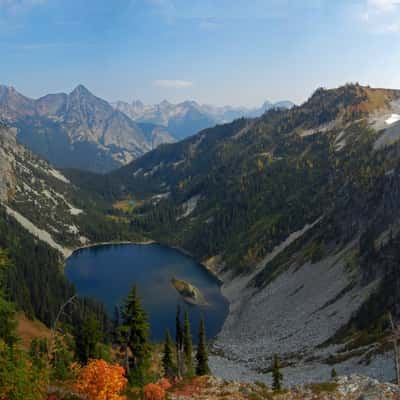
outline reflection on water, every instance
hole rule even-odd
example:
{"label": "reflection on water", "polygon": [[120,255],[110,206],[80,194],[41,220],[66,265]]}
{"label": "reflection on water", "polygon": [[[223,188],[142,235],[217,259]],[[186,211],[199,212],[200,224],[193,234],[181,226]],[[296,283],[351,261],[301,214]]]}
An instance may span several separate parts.
{"label": "reflection on water", "polygon": [[[221,294],[218,281],[201,266],[192,259],[176,250],[156,244],[144,245],[123,244],[100,246],[80,250],[76,252],[67,260],[65,274],[75,285],[79,294],[96,298],[105,304],[111,315],[115,305],[122,303],[133,284],[137,284],[144,308],[149,315],[153,340],[162,340],[165,335],[165,331],[168,327],[173,335],[175,331],[175,317],[176,307],[179,302],[187,307],[190,315],[193,333],[197,332],[198,322],[201,316],[205,318],[208,337],[215,336],[221,327],[228,310],[228,304]],[[202,291],[209,305],[201,307],[185,304],[170,282],[172,277],[187,280]]]}

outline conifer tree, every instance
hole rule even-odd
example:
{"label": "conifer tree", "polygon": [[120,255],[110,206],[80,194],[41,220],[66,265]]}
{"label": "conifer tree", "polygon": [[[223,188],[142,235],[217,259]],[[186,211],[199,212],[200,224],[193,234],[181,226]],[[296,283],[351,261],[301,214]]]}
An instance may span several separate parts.
{"label": "conifer tree", "polygon": [[100,323],[93,313],[89,315],[89,316],[85,318],[81,326],[77,327],[75,330],[75,335],[76,353],[78,358],[81,363],[85,364],[92,358],[96,358],[96,347],[98,343],[102,338]]}
{"label": "conifer tree", "polygon": [[6,300],[4,291],[5,287],[5,273],[6,269],[10,266],[10,262],[7,254],[4,250],[0,249],[0,339],[4,341],[8,345],[12,345],[17,342],[16,329],[17,325],[16,316],[16,311],[14,305]]}
{"label": "conifer tree", "polygon": [[274,391],[280,391],[282,388],[282,384],[283,376],[280,370],[280,364],[279,359],[277,355],[274,355],[272,369],[272,374],[273,380],[272,387]]}
{"label": "conifer tree", "polygon": [[187,310],[185,308],[184,316],[183,339],[183,351],[184,359],[185,375],[189,376],[189,377],[194,375],[193,366],[193,353],[192,338],[190,328],[190,324]]}
{"label": "conifer tree", "polygon": [[201,319],[199,329],[198,344],[196,356],[197,363],[196,370],[196,374],[200,376],[209,374],[210,372],[208,364],[208,356],[207,352],[206,339],[204,319]]}
{"label": "conifer tree", "polygon": [[123,313],[124,330],[126,335],[126,342],[132,356],[129,359],[129,379],[131,383],[140,385],[141,386],[145,384],[146,372],[148,367],[150,356],[149,331],[149,326],[147,316],[142,307],[140,299],[138,295],[136,285],[134,285],[125,302]]}
{"label": "conifer tree", "polygon": [[181,320],[181,311],[180,304],[177,305],[176,318],[176,341],[175,343],[176,347],[177,367],[177,371],[178,377],[181,377],[183,373],[182,357],[183,349],[183,332]]}
{"label": "conifer tree", "polygon": [[175,373],[175,369],[173,361],[173,344],[171,336],[169,330],[167,330],[164,344],[164,348],[162,362],[164,370],[164,374],[166,378],[173,378],[173,377]]}
{"label": "conifer tree", "polygon": [[112,324],[113,324],[113,330],[112,335],[114,343],[116,343],[116,344],[120,342],[120,333],[119,328],[121,324],[120,309],[118,305],[117,304],[114,308],[114,312]]}

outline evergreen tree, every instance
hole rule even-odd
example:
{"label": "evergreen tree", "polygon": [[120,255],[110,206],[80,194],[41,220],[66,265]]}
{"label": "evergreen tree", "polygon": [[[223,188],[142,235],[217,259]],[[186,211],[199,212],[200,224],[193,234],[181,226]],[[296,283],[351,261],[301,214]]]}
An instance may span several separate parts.
{"label": "evergreen tree", "polygon": [[337,377],[337,372],[335,368],[332,368],[331,373],[331,377],[332,379],[336,379]]}
{"label": "evergreen tree", "polygon": [[0,249],[0,339],[4,341],[8,345],[14,345],[17,341],[16,330],[17,322],[15,318],[15,314],[16,314],[14,305],[6,300],[4,291],[5,281],[5,273],[10,264],[7,254],[4,250]]}
{"label": "evergreen tree", "polygon": [[196,370],[196,374],[200,376],[209,374],[210,372],[208,364],[208,358],[206,340],[205,328],[204,319],[201,319],[199,329],[198,345],[197,350],[196,357],[197,363]]}
{"label": "evergreen tree", "polygon": [[137,291],[136,285],[134,285],[126,300],[123,312],[124,332],[126,336],[126,342],[131,354],[129,358],[129,379],[132,384],[144,385],[146,378],[146,371],[148,367],[150,358],[149,327],[147,316],[142,307]]}
{"label": "evergreen tree", "polygon": [[0,339],[4,341],[8,345],[14,345],[17,341],[16,330],[17,322],[15,318],[15,308],[13,304],[7,301],[2,297],[2,293],[0,291]]}
{"label": "evergreen tree", "polygon": [[280,370],[280,364],[279,359],[277,355],[274,355],[272,369],[272,374],[273,380],[272,387],[274,391],[278,391],[282,389],[282,384],[283,376]]}
{"label": "evergreen tree", "polygon": [[192,338],[190,328],[190,324],[187,310],[185,308],[184,316],[183,339],[183,350],[184,360],[185,374],[190,377],[194,375],[193,364],[193,353]]}
{"label": "evergreen tree", "polygon": [[63,336],[56,334],[54,338],[54,342],[52,348],[52,353],[51,364],[52,368],[51,373],[53,380],[66,380],[72,378],[72,372],[70,367],[74,357],[73,358],[72,344],[69,340],[67,335],[63,335]]}
{"label": "evergreen tree", "polygon": [[182,360],[183,346],[183,332],[181,320],[181,313],[180,304],[177,305],[176,320],[176,345],[177,367],[177,372],[179,377],[182,376],[183,372]]}
{"label": "evergreen tree", "polygon": [[173,377],[175,373],[175,369],[173,361],[173,344],[171,336],[169,330],[167,330],[164,344],[164,348],[162,362],[164,370],[164,374],[166,378],[173,378]]}
{"label": "evergreen tree", "polygon": [[44,339],[34,338],[31,342],[29,350],[29,355],[30,359],[34,365],[35,364],[38,368],[43,368],[46,366],[48,353],[48,344],[47,339],[43,338]]}
{"label": "evergreen tree", "polygon": [[92,358],[96,358],[96,347],[102,336],[99,322],[96,317],[91,313],[87,318],[85,318],[81,326],[75,329],[75,334],[76,354],[78,359],[81,363],[85,364]]}
{"label": "evergreen tree", "polygon": [[119,328],[121,324],[120,310],[119,306],[116,305],[114,308],[114,314],[112,324],[112,330],[113,328],[112,335],[113,339],[115,343],[119,343],[120,341],[120,335]]}

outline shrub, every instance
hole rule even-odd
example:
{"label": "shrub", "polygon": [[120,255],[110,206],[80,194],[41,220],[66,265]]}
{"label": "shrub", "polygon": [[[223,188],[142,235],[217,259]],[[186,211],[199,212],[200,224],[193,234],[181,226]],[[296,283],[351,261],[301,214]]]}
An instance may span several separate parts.
{"label": "shrub", "polygon": [[144,386],[143,391],[143,395],[145,400],[164,400],[166,397],[166,393],[164,389],[159,385],[157,384],[151,383]]}
{"label": "shrub", "polygon": [[89,400],[122,400],[126,397],[120,395],[121,391],[125,388],[127,381],[124,368],[118,365],[110,364],[103,360],[90,360],[87,365],[82,368],[79,373],[75,385],[77,392],[83,395]]}

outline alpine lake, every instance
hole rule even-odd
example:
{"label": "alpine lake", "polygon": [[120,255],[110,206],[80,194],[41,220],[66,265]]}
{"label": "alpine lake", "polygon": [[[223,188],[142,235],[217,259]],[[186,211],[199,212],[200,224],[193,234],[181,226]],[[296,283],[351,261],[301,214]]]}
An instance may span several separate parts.
{"label": "alpine lake", "polygon": [[[175,335],[175,321],[177,305],[181,303],[182,311],[186,307],[189,314],[193,337],[196,342],[199,321],[203,317],[205,321],[207,338],[212,338],[219,332],[227,315],[229,304],[222,294],[220,288],[220,282],[205,268],[190,257],[175,249],[157,244],[106,244],[77,250],[66,261],[65,272],[66,276],[75,286],[79,295],[93,298],[103,303],[112,317],[115,307],[123,305],[125,299],[133,285],[137,285],[139,295],[144,309],[147,313],[151,328],[151,338],[155,341],[161,341],[165,336],[166,329],[170,329],[171,335]],[[187,302],[171,283],[174,278],[188,282],[199,290],[206,300],[207,305],[198,305]]]}

